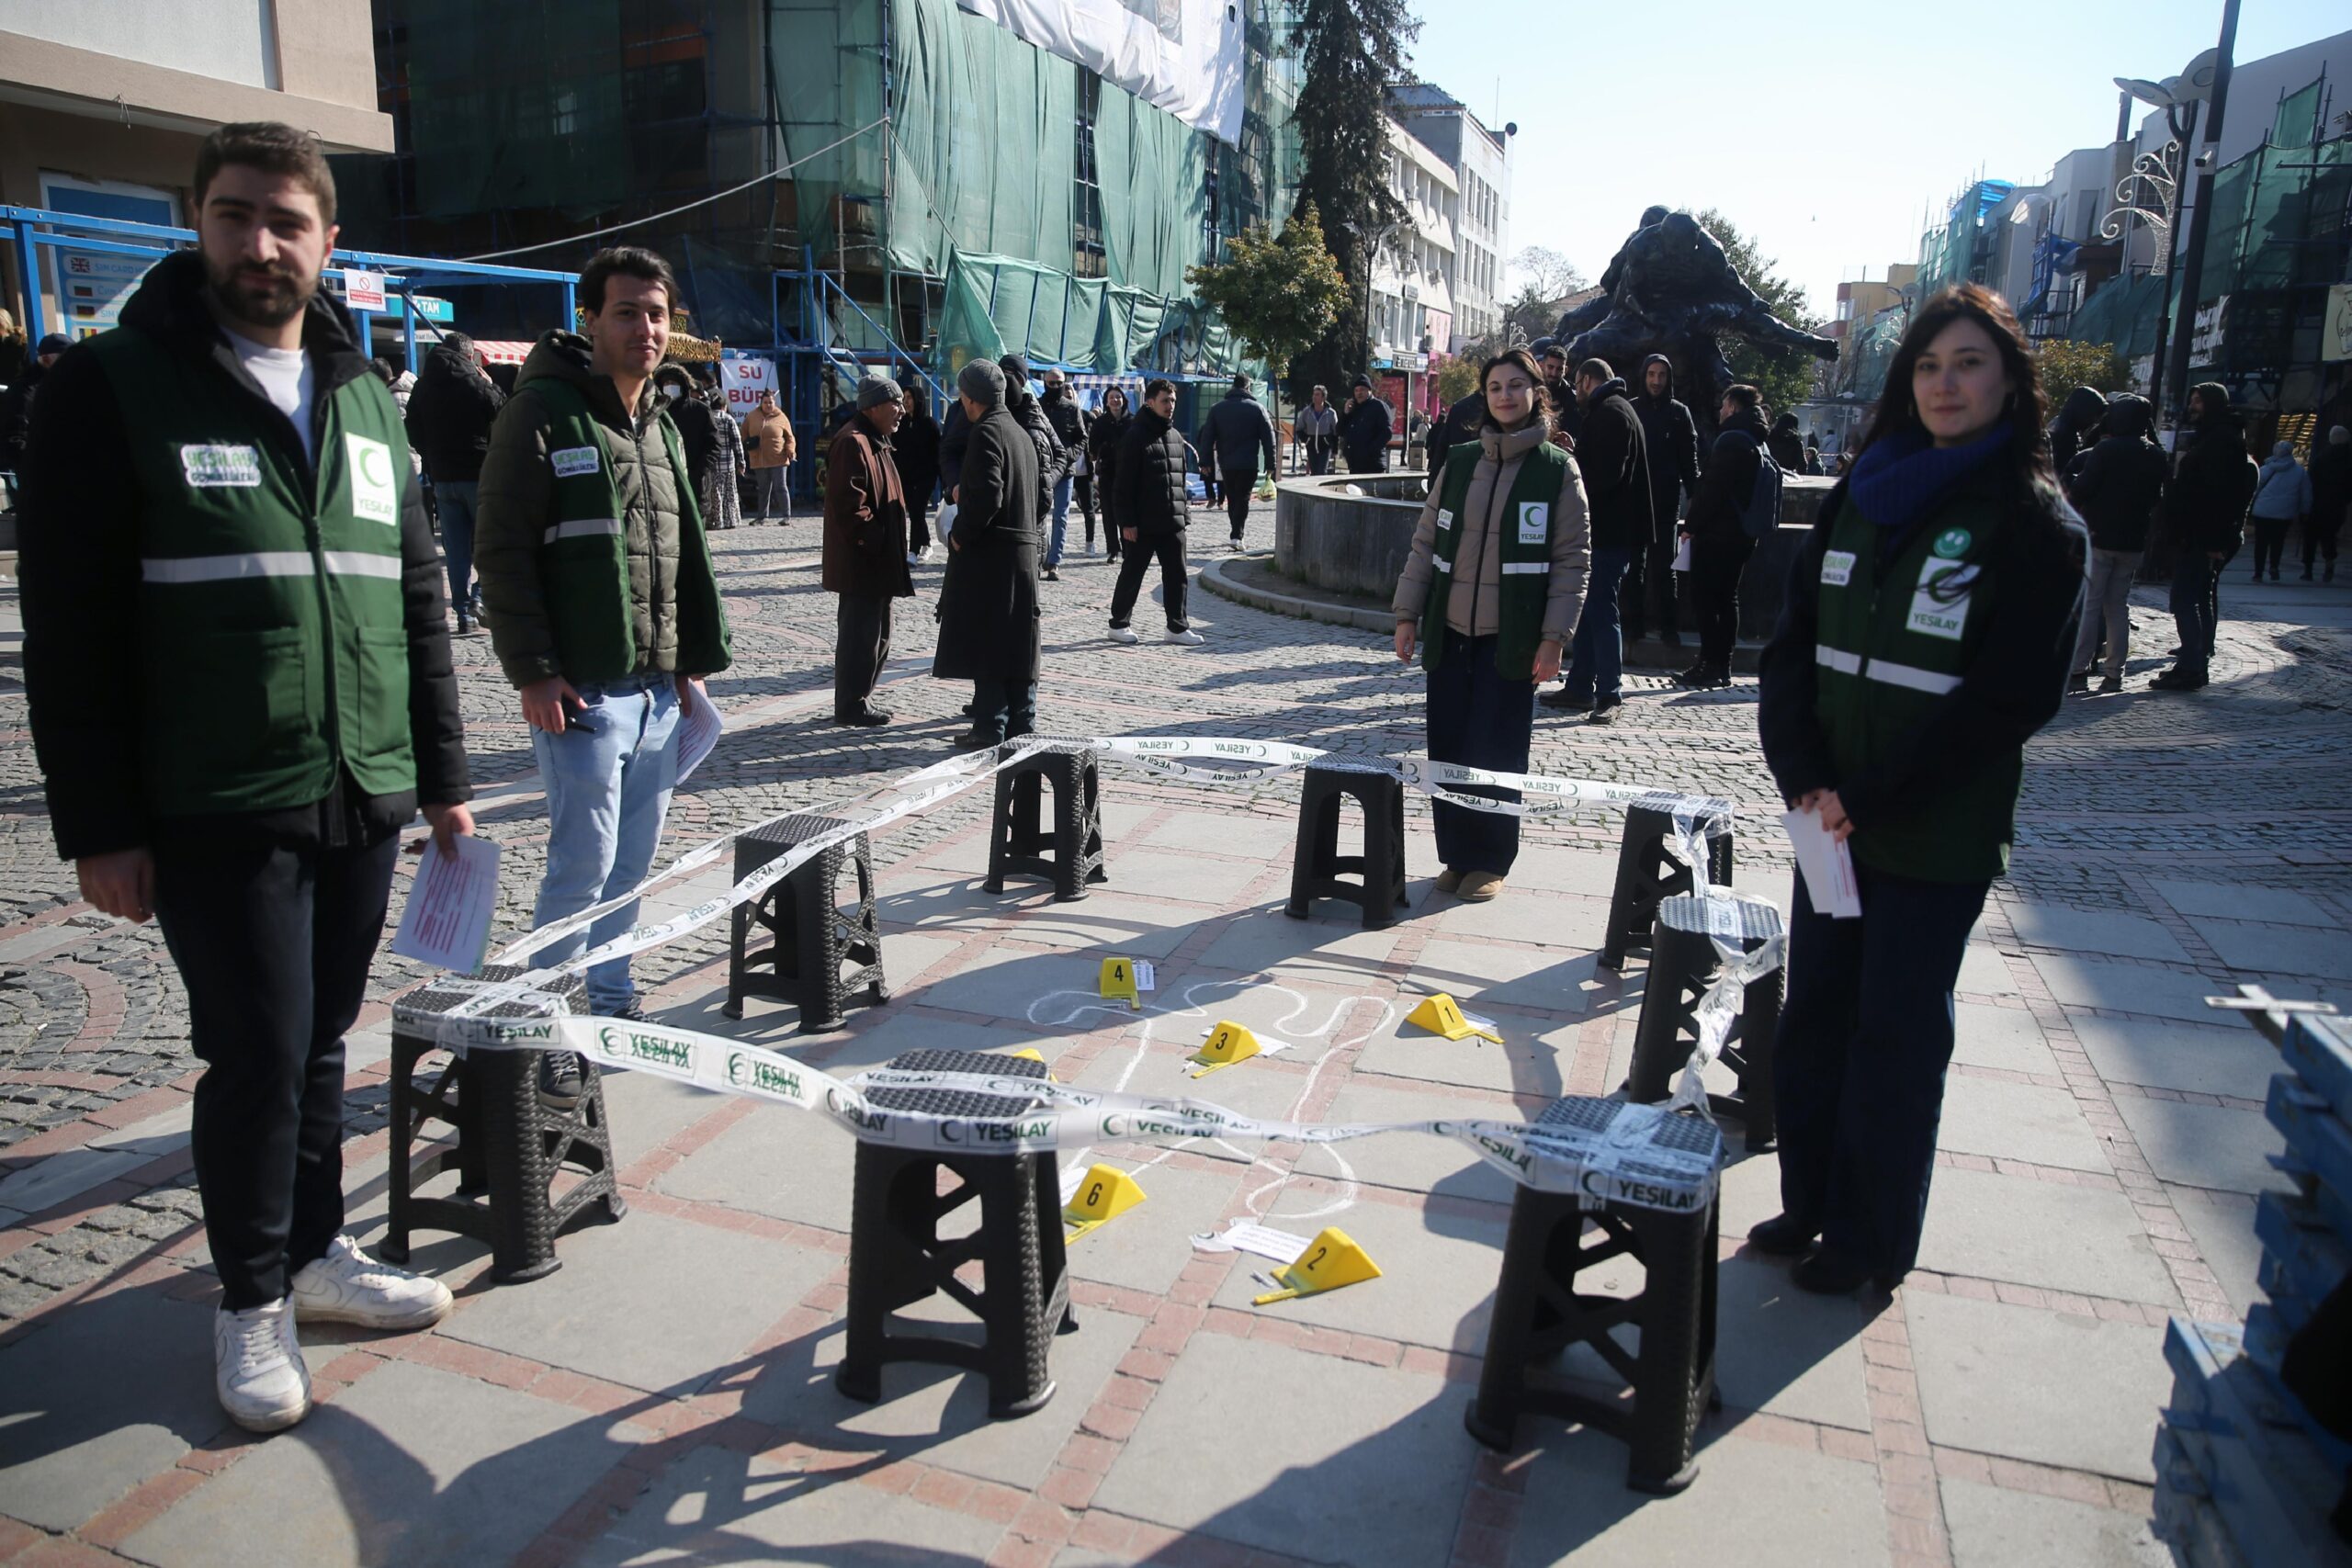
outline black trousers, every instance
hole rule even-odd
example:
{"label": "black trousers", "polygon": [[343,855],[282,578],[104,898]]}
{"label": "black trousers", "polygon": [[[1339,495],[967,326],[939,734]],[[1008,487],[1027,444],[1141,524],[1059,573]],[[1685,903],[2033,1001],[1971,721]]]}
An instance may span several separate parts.
{"label": "black trousers", "polygon": [[920,501],[909,500],[910,551],[918,554],[930,547],[932,538],[928,523],[929,499]]}
{"label": "black trousers", "polygon": [[2331,564],[2337,558],[2337,538],[2344,516],[2344,507],[2322,507],[2304,521],[2300,558],[2308,570],[2321,555]]}
{"label": "black trousers", "polygon": [[1111,608],[1110,625],[1114,627],[1126,627],[1140,593],[1143,578],[1152,559],[1157,558],[1160,564],[1167,627],[1173,632],[1189,629],[1186,610],[1188,587],[1184,533],[1182,529],[1161,535],[1142,535],[1125,545]]}
{"label": "black trousers", "polygon": [[838,595],[834,712],[837,717],[855,716],[867,708],[877,684],[880,671],[889,656],[893,596],[844,593]]}
{"label": "black trousers", "polygon": [[1646,636],[1653,622],[1663,631],[1675,626],[1670,547],[1653,544],[1631,551],[1628,567],[1620,585],[1620,625],[1624,641],[1629,644]]}
{"label": "black trousers", "polygon": [[2259,580],[2267,573],[2275,574],[2278,570],[2287,536],[2293,523],[2292,518],[2274,518],[2256,515],[2253,519],[2256,535],[2255,579]]}
{"label": "black trousers", "polygon": [[1837,921],[1813,909],[1802,875],[1797,879],[1788,952],[1788,991],[1776,1040],[1773,1069],[1783,1211],[1802,1224],[1820,1226],[1825,1247],[1884,1276],[1901,1276],[1916,1263],[1932,1170],[1946,1071],[1956,1038],[1952,994],[1970,931],[1982,910],[1990,882],[1937,883],[1872,870],[1856,863],[1862,917]]}
{"label": "black trousers", "polygon": [[345,1223],[342,1175],[345,1033],[356,1018],[387,910],[397,838],[362,848],[296,848],[257,832],[207,829],[162,834],[154,844],[158,921],[189,997],[191,1046],[207,1068],[194,1093],[191,1147],[209,1245],[228,1310],[245,1310],[284,1298],[291,1274],[323,1254]]}
{"label": "black trousers", "polygon": [[1694,604],[1702,662],[1713,669],[1728,669],[1737,639],[1737,591],[1743,571],[1754,549],[1754,542],[1743,536],[1736,541],[1694,540],[1690,588]]}
{"label": "black trousers", "polygon": [[[1498,773],[1526,773],[1530,760],[1534,688],[1529,677],[1507,678],[1495,669],[1498,637],[1468,637],[1446,627],[1438,667],[1428,672],[1425,699],[1429,757]],[[1431,807],[1439,859],[1450,870],[1508,875],[1520,846],[1521,818],[1438,801]],[[1506,801],[1519,800],[1519,793],[1483,786],[1455,785],[1459,793]]]}
{"label": "black trousers", "polygon": [[1242,538],[1252,493],[1258,476],[1254,467],[1230,470],[1223,476],[1223,491],[1230,529],[1229,538],[1237,541]]}
{"label": "black trousers", "polygon": [[1087,541],[1091,545],[1094,538],[1097,516],[1094,479],[1091,473],[1073,476],[1073,491],[1083,514]]}

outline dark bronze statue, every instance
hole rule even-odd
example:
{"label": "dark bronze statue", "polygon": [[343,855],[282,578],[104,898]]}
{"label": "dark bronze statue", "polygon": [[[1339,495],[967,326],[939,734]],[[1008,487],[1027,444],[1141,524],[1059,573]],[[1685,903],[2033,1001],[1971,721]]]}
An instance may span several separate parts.
{"label": "dark bronze statue", "polygon": [[1780,321],[1732,267],[1722,244],[1690,215],[1654,206],[1644,211],[1639,229],[1622,246],[1600,278],[1601,295],[1564,314],[1555,331],[1572,367],[1588,358],[1600,357],[1621,368],[1637,365],[1650,353],[1665,353],[1673,363],[1676,379],[1707,438],[1711,439],[1723,390],[1734,378],[1718,340],[1726,333],[1771,348],[1796,350],[1830,361],[1838,355],[1838,344]]}

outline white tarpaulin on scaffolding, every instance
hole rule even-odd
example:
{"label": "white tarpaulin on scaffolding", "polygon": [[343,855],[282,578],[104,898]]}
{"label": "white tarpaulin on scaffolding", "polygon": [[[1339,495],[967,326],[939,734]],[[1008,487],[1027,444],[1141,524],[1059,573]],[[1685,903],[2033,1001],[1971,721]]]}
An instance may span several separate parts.
{"label": "white tarpaulin on scaffolding", "polygon": [[963,10],[996,22],[1038,48],[1082,66],[1195,129],[1238,146],[1242,119],[1244,94],[1243,25],[1239,5],[1228,0],[956,0]]}

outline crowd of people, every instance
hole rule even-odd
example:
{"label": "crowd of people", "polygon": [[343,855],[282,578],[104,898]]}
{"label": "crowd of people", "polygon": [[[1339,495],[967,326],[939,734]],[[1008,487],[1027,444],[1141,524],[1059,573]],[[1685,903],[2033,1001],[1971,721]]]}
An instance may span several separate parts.
{"label": "crowd of people", "polygon": [[[662,255],[628,245],[598,252],[578,276],[579,321],[541,334],[504,393],[470,342],[448,335],[408,388],[361,355],[349,314],[320,284],[337,236],[335,182],[314,137],[258,122],[208,137],[193,176],[199,243],[156,263],[107,332],[43,357],[21,445],[26,687],[55,840],[92,908],[160,927],[187,990],[198,1081],[190,1145],[222,1300],[213,1328],[218,1397],[240,1426],[275,1431],[311,1408],[298,1320],[415,1330],[451,1310],[440,1282],[368,1257],[346,1231],[341,1175],[344,1055],[386,919],[401,829],[422,812],[442,853],[474,830],[451,634],[484,630],[530,737],[549,825],[533,927],[612,906],[531,956],[562,964],[630,928],[677,781],[681,733],[733,654],[708,533],[736,525],[747,470],[756,522],[790,513],[778,474],[798,446],[772,397],[739,423],[668,356],[678,282]],[[2141,399],[2099,400],[2096,439],[2056,472],[2033,363],[2006,304],[1971,285],[1924,303],[1896,355],[1887,393],[1794,561],[1778,631],[1762,654],[1758,728],[1778,795],[1851,851],[1864,913],[1833,919],[1798,882],[1777,1066],[1784,1213],[1752,1233],[1813,1291],[1899,1280],[1917,1255],[1964,941],[2010,851],[2025,745],[2102,649],[2112,682],[2125,657],[2124,596],[2158,517],[2178,548],[2179,662],[2159,686],[2205,682],[2221,574],[2255,518],[2257,570],[2277,578],[2285,527],[2300,517],[2332,564],[2352,453],[2339,427],[2308,475],[2284,448],[2257,468],[2222,387],[2199,387],[2178,468],[2167,475]],[[1728,388],[1707,455],[1659,357],[1628,379],[1548,342],[1498,355],[1431,434],[1436,461],[1393,603],[1396,658],[1424,666],[1430,756],[1507,774],[1528,769],[1538,687],[1604,724],[1622,705],[1622,630],[1692,607],[1701,646],[1684,685],[1728,683],[1741,571],[1779,519],[1785,443],[1754,387]],[[833,718],[851,727],[888,724],[874,699],[939,497],[936,677],[972,684],[966,752],[1033,732],[1042,658],[1040,587],[1064,558],[1071,502],[1118,563],[1107,632],[1124,644],[1155,559],[1169,642],[1191,645],[1184,543],[1199,470],[1238,527],[1277,438],[1242,377],[1188,444],[1166,378],[1080,409],[1065,377],[1011,355],[961,365],[945,420],[890,377],[865,377],[826,450],[821,583],[837,599]],[[1499,897],[1519,851],[1519,817],[1438,802],[1439,887],[1470,902]],[[1393,416],[1363,378],[1340,411],[1316,387],[1298,420],[1310,468],[1383,466]],[[643,1016],[627,957],[587,969],[587,1005],[602,1017]],[[536,1092],[559,1108],[585,1093],[576,1056],[542,1053]]]}

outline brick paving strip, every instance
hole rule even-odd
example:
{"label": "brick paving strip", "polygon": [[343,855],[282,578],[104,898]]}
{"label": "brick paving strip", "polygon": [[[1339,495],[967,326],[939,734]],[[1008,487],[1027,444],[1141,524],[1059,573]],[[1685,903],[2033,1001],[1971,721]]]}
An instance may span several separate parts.
{"label": "brick paving strip", "polygon": [[[1951,1177],[2128,1206],[2171,1302],[2018,1279],[2002,1258],[1946,1258],[1854,1316],[1860,1424],[1736,1404],[1708,1417],[1694,1491],[1623,1516],[1627,1530],[1706,1529],[1743,1452],[1870,1470],[1875,1551],[1902,1565],[1987,1562],[1950,1489],[1983,1486],[2078,1509],[2108,1537],[2146,1517],[2145,1443],[2125,1460],[2052,1463],[1939,1405],[1937,1299],[2153,1338],[2169,1311],[2228,1321],[2243,1312],[2183,1203],[2251,1215],[2244,1192],[2182,1184],[2128,1106],[2258,1122],[2258,1085],[2195,1088],[2104,1077],[2084,1030],[2167,1028],[2128,988],[2191,969],[2215,992],[2240,977],[2217,945],[2232,936],[2163,890],[2177,880],[2290,891],[2336,919],[2352,911],[2352,787],[2316,762],[2341,750],[2352,643],[2328,631],[2229,623],[2212,700],[2074,703],[2030,755],[2017,880],[1998,886],[1984,929],[1997,966],[1962,999],[2030,1029],[2057,1071],[1957,1061],[1952,1094],[2064,1096],[2109,1168],[1946,1148],[1938,1164]],[[821,1276],[725,1362],[684,1384],[643,1388],[457,1337],[496,1291],[479,1254],[443,1270],[461,1305],[438,1331],[399,1337],[311,1331],[317,1397],[330,1412],[397,1366],[428,1370],[562,1413],[611,1448],[514,1560],[554,1565],[607,1554],[621,1526],[725,1555],[759,1550],[728,1525],[759,1511],[755,1488],[801,1477],[797,1498],[842,1483],[980,1528],[990,1564],[1112,1560],[1230,1564],[1329,1561],[1312,1540],[1285,1555],[1224,1508],[1189,1529],[1097,1500],[1156,1419],[1182,1419],[1169,1383],[1221,1345],[1435,1383],[1449,1439],[1469,1454],[1457,1494],[1419,1499],[1448,1520],[1449,1561],[1477,1566],[1552,1561],[1557,1429],[1531,1420],[1512,1457],[1477,1450],[1454,1423],[1478,1376],[1477,1336],[1372,1333],[1220,1303],[1240,1255],[1193,1252],[1161,1291],[1076,1277],[1072,1302],[1085,1318],[1125,1324],[1133,1342],[1099,1385],[1069,1381],[1039,1421],[1075,1424],[1027,1487],[906,1453],[909,1442],[746,1412],[763,1370],[836,1332],[845,1304],[847,1236],[836,1228],[670,1190],[738,1130],[793,1114],[732,1100],[714,1102],[626,1164],[620,1179],[636,1213],[826,1262]],[[0,1181],[184,1110],[196,1076],[184,1046],[185,1003],[153,937],[91,918],[33,832],[17,835],[20,918],[1,931],[0,1020]],[[1225,733],[1383,751],[1419,746],[1419,688],[1370,637],[1204,602],[1207,649],[1113,649],[1098,640],[1107,577],[1079,569],[1047,589],[1048,722],[1094,732]],[[1398,1075],[1366,1054],[1394,1034],[1348,998],[1389,1009],[1460,965],[1494,965],[1497,977],[1585,953],[1600,904],[1532,871],[1507,897],[1574,929],[1484,928],[1418,907],[1380,956],[1351,970],[1275,967],[1268,979],[1331,1010],[1327,1037],[1201,1086],[1283,1096],[1289,1114],[1322,1119],[1352,1092],[1431,1096],[1532,1114],[1552,1092],[1608,1093],[1623,1069],[1641,972],[1589,979],[1564,1010],[1490,1002],[1512,1039],[1553,1042],[1544,1085],[1511,1068],[1511,1088]],[[901,725],[876,739],[801,721],[826,700],[808,536],[730,539],[729,604],[755,646],[793,672],[739,671],[752,695],[718,692],[736,723],[673,821],[673,846],[910,770],[949,729],[958,690],[911,677],[892,683]],[[157,1292],[191,1310],[214,1300],[184,1138],[34,1213],[0,1213],[0,1376],[74,1314]],[[1686,699],[1640,679],[1626,722],[1601,735],[1539,719],[1538,771],[1662,782],[1761,807],[1749,688]],[[1105,802],[1138,811],[1114,840],[1112,895],[1192,928],[1159,966],[1172,986],[1240,923],[1287,894],[1288,853],[1245,851],[1222,906],[1190,905],[1121,879],[1122,854],[1184,855],[1159,837],[1201,817],[1290,826],[1295,783],[1220,791],[1111,771]],[[1310,1150],[1275,1144],[1239,1163],[1207,1152],[1107,1145],[1094,1157],[1166,1169],[1170,1182],[1229,1182],[1215,1219],[1283,1222],[1282,1195],[1455,1234],[1490,1234],[1508,1212],[1494,1197],[1299,1168]],[[254,1440],[216,1419],[168,1463],[127,1471],[104,1504],[66,1529],[0,1515],[0,1563],[111,1562],[275,1443],[335,1442],[323,1414],[289,1438]],[[956,926],[893,925],[893,946],[930,938],[922,965],[891,974],[899,1001],[792,1054],[822,1066],[895,1016],[946,1031],[1004,1021],[956,1010],[959,977],[992,961],[1053,964],[1106,950],[1023,932],[1056,906],[1011,899]],[[970,881],[947,863],[982,844],[983,790],[876,843],[886,888]],[[1189,1043],[1148,1028],[1103,1011],[1030,1033],[1060,1043],[1057,1077],[1168,1067]],[[509,851],[503,929],[519,929],[545,840],[535,781],[508,766],[483,813]],[[2184,813],[2240,765],[2240,739],[2272,758],[2266,805],[2293,831],[2216,849],[2213,821]],[[2189,965],[2036,941],[2018,919],[2048,907],[2141,922],[2177,945]],[[701,1527],[638,1519],[705,1450],[756,1468],[740,1501],[713,1491]],[[382,1063],[351,1073],[353,1208],[380,1194]],[[702,1006],[725,976],[708,937],[645,962],[658,1009]],[[510,705],[479,640],[459,646],[477,747],[514,743]],[[1531,829],[1530,842],[1606,867],[1615,820],[1587,811]],[[1737,1234],[1763,1213],[1748,1161],[1726,1172],[1724,1259],[1752,1270]],[[1787,858],[1758,810],[1739,848],[1741,886],[1787,877]],[[382,1030],[390,998],[423,976],[388,959],[359,1031]],[[1400,1308],[1447,1281],[1394,1273],[1357,1299]],[[1665,1560],[1650,1548],[1589,1538],[1576,1561]],[[2292,995],[2342,993],[2333,976],[2265,975]],[[2125,991],[2085,994],[2062,964],[2077,958]],[[0,744],[13,784],[35,783],[22,737]],[[0,685],[0,735],[21,724],[22,694]],[[107,1390],[133,1423],[141,1391]],[[201,1378],[202,1340],[190,1337],[187,1377]],[[1605,1486],[1622,1478],[1622,1451],[1609,1447]],[[1408,823],[1426,857],[1426,806]],[[1354,928],[1317,925],[1327,945]]]}

